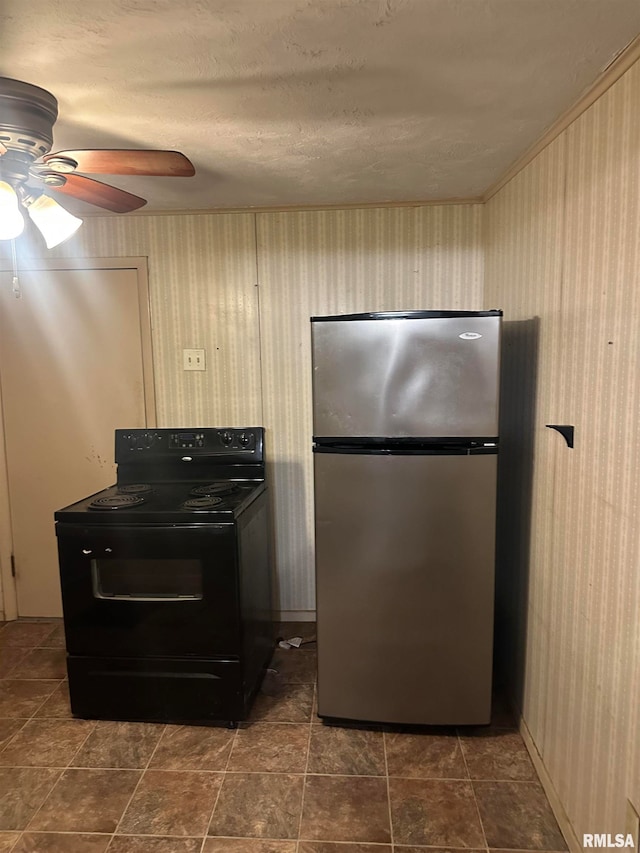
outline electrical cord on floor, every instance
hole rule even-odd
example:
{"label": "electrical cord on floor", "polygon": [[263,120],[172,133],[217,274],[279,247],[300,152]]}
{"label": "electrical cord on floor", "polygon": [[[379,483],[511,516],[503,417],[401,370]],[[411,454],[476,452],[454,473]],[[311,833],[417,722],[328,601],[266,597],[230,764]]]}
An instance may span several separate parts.
{"label": "electrical cord on floor", "polygon": [[295,637],[287,639],[279,636],[276,640],[277,645],[282,648],[289,649],[297,649],[304,645],[312,644],[316,642],[316,636],[311,636],[313,637],[305,638]]}

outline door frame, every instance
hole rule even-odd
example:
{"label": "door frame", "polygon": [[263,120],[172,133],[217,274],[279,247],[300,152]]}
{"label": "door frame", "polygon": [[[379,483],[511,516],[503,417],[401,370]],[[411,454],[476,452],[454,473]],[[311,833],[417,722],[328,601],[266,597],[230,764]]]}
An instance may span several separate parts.
{"label": "door frame", "polygon": [[[148,276],[147,257],[77,258],[46,258],[24,259],[19,266],[23,272],[79,270],[117,270],[128,269],[136,271],[139,310],[143,376],[143,393],[146,424],[150,427],[156,426],[156,400],[153,370],[152,331]],[[2,389],[0,381],[0,587],[2,595],[0,617],[8,621],[17,619],[18,614],[16,580],[12,573],[13,536],[11,523],[10,502]],[[13,268],[7,259],[0,259],[0,273],[12,272]]]}

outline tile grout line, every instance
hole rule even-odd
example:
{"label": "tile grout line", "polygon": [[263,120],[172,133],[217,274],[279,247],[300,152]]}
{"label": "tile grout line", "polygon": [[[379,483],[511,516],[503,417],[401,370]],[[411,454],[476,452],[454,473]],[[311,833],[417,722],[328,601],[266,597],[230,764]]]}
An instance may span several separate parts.
{"label": "tile grout line", "polygon": [[51,625],[51,629],[36,647],[37,648],[43,647],[48,648],[48,647],[41,645],[46,642],[46,640],[50,639],[58,627],[56,623],[43,623]]}
{"label": "tile grout line", "polygon": [[16,851],[18,848],[18,846],[22,840],[24,833],[20,831],[18,838],[17,838],[15,843],[12,847],[10,852],[11,853],[11,851]]}
{"label": "tile grout line", "polygon": [[[95,720],[93,721],[87,721],[93,723],[87,734],[82,742],[75,751],[71,757],[65,768],[63,770],[63,774],[66,770],[71,769],[72,763],[75,758],[80,752],[85,745],[87,741],[97,728],[99,722]],[[50,718],[43,718],[46,719],[52,719]],[[71,718],[74,720],[77,718]]]}
{"label": "tile grout line", "polygon": [[[52,624],[52,628],[49,632],[38,644],[34,645],[25,644],[25,645],[18,644],[5,646],[5,648],[23,649],[24,654],[21,660],[24,660],[27,654],[39,649],[43,648],[60,650],[62,647],[57,646],[51,647],[42,645],[53,633],[56,629],[56,625],[52,623],[30,623],[33,624]],[[16,620],[17,625],[20,620]],[[22,624],[31,624],[29,623],[19,623]]]}
{"label": "tile grout line", "polygon": [[472,792],[473,800],[478,818],[481,831],[484,842],[485,849],[489,849],[486,835],[474,787],[463,746],[461,737],[457,728],[456,729],[456,736],[467,774],[470,787]]}
{"label": "tile grout line", "polygon": [[209,819],[205,828],[204,835],[201,845],[200,853],[203,853],[209,834],[209,833],[215,812],[222,790],[225,781],[230,760],[237,741],[240,729],[236,726],[232,739],[231,747],[228,754],[224,769],[221,773],[222,779],[216,795]]}
{"label": "tile grout line", "polygon": [[[198,772],[204,774],[215,774],[226,773],[230,775],[263,775],[267,773],[286,773],[293,776],[330,776],[349,779],[363,778],[368,779],[383,779],[386,774],[339,773],[292,771],[236,770],[208,770],[204,769],[194,770],[159,768],[148,768],[160,773]],[[539,779],[516,779],[501,777],[463,777],[432,775],[410,775],[394,774],[391,778],[408,780],[484,783],[507,784],[521,786],[540,786]],[[5,765],[0,764],[0,769],[51,769],[106,770],[111,771],[124,770],[137,771],[144,768],[100,765],[68,765],[64,767],[57,765],[12,763]],[[57,722],[59,718],[41,718]],[[299,722],[292,725],[301,726],[305,724]],[[110,722],[105,720],[99,720],[94,722]],[[0,718],[10,720],[19,718]],[[78,749],[84,747],[84,741]],[[25,718],[25,723],[31,721]],[[86,737],[90,737],[92,732]]]}
{"label": "tile grout line", "polygon": [[[52,767],[45,768],[46,769],[60,770],[59,776],[45,795],[38,807],[28,820],[26,826],[22,829],[13,849],[22,838],[29,825],[36,816],[59,782],[66,768]],[[11,744],[16,736],[26,727],[27,723],[31,722],[37,712],[65,680],[63,677],[58,683],[52,692],[35,710],[29,718],[25,718],[23,724],[0,750],[0,755]],[[82,747],[93,730],[92,729],[72,757],[72,761],[78,750]],[[4,680],[35,680],[33,679],[15,679],[5,678]],[[20,769],[22,765],[9,765],[13,768]],[[34,769],[32,765],[25,765],[24,769]],[[23,661],[29,652],[28,650],[23,657],[20,662]],[[41,680],[49,680],[47,679],[38,679]],[[14,667],[11,672],[16,668]]]}
{"label": "tile grout line", "polygon": [[57,786],[60,782],[64,774],[70,767],[72,761],[82,748],[95,729],[97,724],[94,720],[93,725],[90,729],[85,737],[73,754],[71,756],[66,766],[50,768],[51,769],[61,770],[58,778],[46,795],[38,808],[30,818],[24,831],[28,830],[29,826],[36,817]]}
{"label": "tile grout line", "polygon": [[11,676],[17,666],[23,662],[27,656],[34,649],[16,646],[18,647],[4,646],[8,649],[13,648],[21,649],[23,653],[21,657],[13,665],[3,677],[3,680],[11,680]]}
{"label": "tile grout line", "polygon": [[391,804],[390,787],[390,780],[386,739],[387,732],[383,731],[382,734],[384,760],[385,764],[385,773],[387,794],[390,835],[390,840],[391,850],[395,851],[394,833]]}
{"label": "tile grout line", "polygon": [[144,768],[141,769],[140,777],[125,807],[122,812],[121,816],[116,825],[106,849],[105,853],[107,853],[109,848],[112,844],[124,817],[139,787],[166,731],[167,726],[165,725],[158,739],[156,744],[149,757]]}
{"label": "tile grout line", "polygon": [[[60,687],[61,685],[65,683],[65,678],[61,678],[57,683],[52,692],[37,707],[29,718],[29,721],[36,719],[36,715],[49,700]],[[41,719],[66,719],[64,718],[46,717],[46,715]],[[41,679],[44,680],[50,680],[48,679]]]}
{"label": "tile grout line", "polygon": [[[300,811],[300,816],[298,824],[297,836],[295,840],[296,844],[296,853],[298,853],[300,842],[304,806],[307,783],[308,771],[310,760],[311,739],[313,731],[313,724],[312,720],[313,712],[313,699],[308,727],[307,753],[303,778],[303,784]],[[316,683],[314,680],[314,696],[316,689]]]}
{"label": "tile grout line", "polygon": [[22,719],[22,725],[12,734],[4,745],[0,749],[0,759],[2,754],[9,746],[18,735],[22,732],[26,725],[30,720],[30,718],[4,718],[7,719]]}
{"label": "tile grout line", "polygon": [[25,826],[21,831],[21,838],[28,830],[30,825],[41,809],[44,804],[57,786],[64,772],[64,768],[43,768],[46,769],[52,769],[60,771],[58,777],[43,797],[38,807],[27,821]]}
{"label": "tile grout line", "polygon": [[[33,646],[27,646],[15,645],[13,646],[5,646],[4,649],[12,649],[20,650],[24,653],[14,664],[11,668],[2,678],[2,680],[59,680],[55,678],[49,679],[45,677],[24,677],[17,679],[13,676],[18,666],[22,666],[26,660],[33,652],[43,650],[64,652],[65,656],[65,669],[66,667],[66,647],[43,647],[39,645]],[[54,628],[50,633],[53,633]]]}
{"label": "tile grout line", "polygon": [[[186,772],[195,772],[203,774],[218,775],[222,773],[232,775],[259,775],[284,773],[291,776],[332,777],[348,779],[385,779],[384,774],[316,773],[309,773],[288,771],[242,770],[193,770],[158,768],[149,768],[155,772],[168,774]],[[481,783],[508,784],[522,786],[540,786],[539,780],[518,780],[503,778],[476,777],[478,778],[427,775],[423,776],[412,776],[394,775],[393,779],[413,781],[456,782]],[[79,765],[71,765],[64,767],[39,764],[12,764],[0,765],[0,769],[20,769],[71,770],[139,771],[143,768],[136,767]],[[366,842],[370,843],[383,843],[381,842]],[[298,726],[304,725],[298,722]]]}
{"label": "tile grout line", "polygon": [[22,839],[24,834],[24,830],[17,830],[18,834],[18,836],[9,851],[9,853],[17,849],[17,845],[20,843]]}

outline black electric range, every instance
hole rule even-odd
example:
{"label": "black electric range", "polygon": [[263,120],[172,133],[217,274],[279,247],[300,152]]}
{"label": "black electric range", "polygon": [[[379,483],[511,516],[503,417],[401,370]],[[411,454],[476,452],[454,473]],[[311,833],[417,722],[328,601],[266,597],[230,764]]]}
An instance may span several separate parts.
{"label": "black electric range", "polygon": [[234,724],[245,718],[273,649],[268,502],[263,428],[220,428],[116,430],[117,484],[55,512],[72,710],[75,715],[86,718]]}

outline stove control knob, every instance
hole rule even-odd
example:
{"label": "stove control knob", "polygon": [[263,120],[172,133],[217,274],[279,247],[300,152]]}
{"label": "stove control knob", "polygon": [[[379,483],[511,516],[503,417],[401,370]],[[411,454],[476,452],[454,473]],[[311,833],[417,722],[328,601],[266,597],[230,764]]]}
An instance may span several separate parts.
{"label": "stove control knob", "polygon": [[225,431],[220,434],[220,439],[223,445],[228,447],[232,444],[233,440],[233,435],[230,431]]}
{"label": "stove control knob", "polygon": [[143,437],[144,445],[147,449],[151,448],[153,444],[156,436],[152,433],[145,433]]}
{"label": "stove control knob", "polygon": [[134,434],[130,434],[128,437],[129,449],[133,450],[137,449],[137,436]]}
{"label": "stove control knob", "polygon": [[252,433],[243,433],[239,437],[239,441],[242,446],[246,448],[251,444],[252,440]]}

